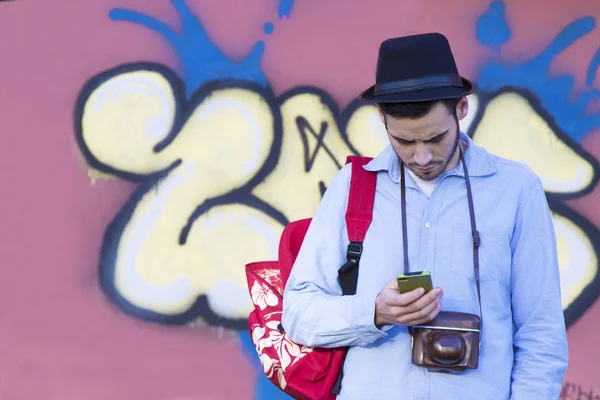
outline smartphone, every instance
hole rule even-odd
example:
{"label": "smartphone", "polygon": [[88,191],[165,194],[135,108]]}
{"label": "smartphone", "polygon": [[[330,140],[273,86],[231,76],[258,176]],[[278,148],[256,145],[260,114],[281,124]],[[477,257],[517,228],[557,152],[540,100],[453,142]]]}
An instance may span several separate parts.
{"label": "smartphone", "polygon": [[400,293],[404,293],[409,292],[415,289],[420,287],[425,289],[425,294],[433,289],[430,273],[427,269],[422,271],[411,272],[405,273],[401,273],[397,275],[397,279],[398,287]]}

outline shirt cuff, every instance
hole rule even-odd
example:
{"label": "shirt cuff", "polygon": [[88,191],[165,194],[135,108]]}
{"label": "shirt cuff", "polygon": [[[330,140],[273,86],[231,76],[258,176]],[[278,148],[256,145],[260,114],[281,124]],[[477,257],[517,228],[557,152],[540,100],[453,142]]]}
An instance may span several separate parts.
{"label": "shirt cuff", "polygon": [[386,330],[392,329],[393,325],[384,325],[379,327],[375,325],[375,314],[376,300],[378,293],[374,294],[353,295],[351,323],[353,327],[362,333],[361,338],[362,345],[369,345],[379,339],[387,336]]}

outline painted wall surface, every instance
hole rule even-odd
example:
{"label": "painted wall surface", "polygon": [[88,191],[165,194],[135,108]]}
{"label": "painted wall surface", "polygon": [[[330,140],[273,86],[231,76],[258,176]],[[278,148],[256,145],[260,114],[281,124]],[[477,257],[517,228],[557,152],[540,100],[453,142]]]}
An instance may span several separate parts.
{"label": "painted wall surface", "polygon": [[0,399],[136,399],[181,400],[286,398],[265,380],[245,327],[251,304],[243,270],[246,262],[276,258],[279,234],[288,221],[311,216],[329,182],[349,154],[375,155],[387,141],[375,109],[356,100],[358,92],[372,84],[379,42],[389,37],[432,31],[442,31],[450,39],[461,73],[477,83],[477,92],[470,97],[472,112],[461,128],[492,153],[527,163],[542,179],[553,214],[558,243],[563,301],[568,328],[570,362],[561,399],[600,399],[597,335],[600,330],[600,218],[598,181],[600,153],[600,28],[600,3],[585,0],[557,1],[420,1],[190,0],[39,0],[0,2],[0,125],[1,203],[0,237],[3,272],[0,287]]}

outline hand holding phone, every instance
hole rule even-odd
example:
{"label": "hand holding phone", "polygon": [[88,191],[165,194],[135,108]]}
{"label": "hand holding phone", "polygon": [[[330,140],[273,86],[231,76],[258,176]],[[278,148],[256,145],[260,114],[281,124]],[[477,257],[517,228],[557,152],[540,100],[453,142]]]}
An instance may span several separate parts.
{"label": "hand holding phone", "polygon": [[[440,312],[443,293],[442,288],[436,288],[432,289],[429,273],[418,272],[407,275],[401,274],[395,279],[389,281],[376,298],[375,311],[375,322],[376,326],[391,325],[409,326],[418,325],[431,320]],[[415,286],[412,290],[410,286]],[[397,278],[406,278],[406,280],[402,279]]]}

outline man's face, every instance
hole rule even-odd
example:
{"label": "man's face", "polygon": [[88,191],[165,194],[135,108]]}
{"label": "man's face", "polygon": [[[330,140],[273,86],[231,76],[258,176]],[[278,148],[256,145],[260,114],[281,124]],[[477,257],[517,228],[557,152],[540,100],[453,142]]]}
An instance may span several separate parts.
{"label": "man's face", "polygon": [[438,103],[431,109],[429,113],[419,118],[396,118],[386,115],[384,121],[387,125],[387,132],[391,143],[398,156],[405,166],[422,180],[431,180],[456,166],[460,157],[457,151],[459,140],[459,127],[458,120],[462,120],[466,116],[468,109],[468,102],[467,98],[461,98],[457,105],[457,119],[451,114],[443,103]]}

